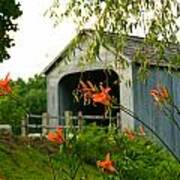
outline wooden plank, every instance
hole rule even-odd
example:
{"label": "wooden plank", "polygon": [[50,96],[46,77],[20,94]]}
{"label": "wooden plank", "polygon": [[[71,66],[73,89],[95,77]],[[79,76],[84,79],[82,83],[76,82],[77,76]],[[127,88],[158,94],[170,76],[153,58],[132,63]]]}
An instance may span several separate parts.
{"label": "wooden plank", "polygon": [[[56,126],[50,125],[46,126],[47,129],[53,129],[60,128],[65,129],[72,128],[71,126],[63,125]],[[81,126],[82,130],[84,128],[92,129],[91,128],[90,126]],[[102,127],[101,128],[100,126],[95,128],[99,129],[108,129],[108,127]],[[73,126],[73,128],[77,129],[81,128],[78,126],[80,125],[75,125],[77,126]],[[92,128],[93,130],[93,127]]]}
{"label": "wooden plank", "polygon": [[[131,85],[133,81],[133,74],[132,76],[133,71],[132,71],[133,69],[131,65],[130,64],[128,68],[121,69],[121,72],[120,76],[122,76],[120,86],[120,101],[121,105],[127,108],[133,112],[134,112],[134,108],[133,89],[132,85]],[[126,114],[124,111],[120,110],[121,122],[122,129],[127,128],[134,129],[134,118]]]}
{"label": "wooden plank", "polygon": [[42,116],[42,136],[45,136],[47,133],[47,128],[44,127],[47,126],[49,123],[49,118],[48,113],[43,113]]}
{"label": "wooden plank", "polygon": [[[101,115],[82,115],[83,119],[95,120],[100,119],[109,119],[109,118]],[[65,116],[58,116],[60,117],[53,116],[49,116],[50,119],[58,119],[59,118],[65,120]],[[78,116],[72,116],[70,117],[74,120],[78,120]],[[113,120],[117,119],[116,118],[115,116],[110,118],[112,119]]]}
{"label": "wooden plank", "polygon": [[82,111],[79,111],[78,114],[78,123],[79,129],[82,129],[83,123],[83,116]]}
{"label": "wooden plank", "polygon": [[[172,87],[173,91],[173,95],[172,97],[174,102],[178,107],[180,110],[180,74],[178,74],[178,72],[174,74],[173,75],[173,82]],[[173,128],[172,137],[173,135],[175,140],[174,145],[174,149],[177,155],[178,154],[180,157],[180,132],[174,124]],[[179,123],[180,126],[180,116],[177,112],[177,111],[174,110],[174,116],[175,120]]]}
{"label": "wooden plank", "polygon": [[32,114],[28,114],[29,118],[42,118],[42,115]]}
{"label": "wooden plank", "polygon": [[40,124],[27,124],[26,127],[29,128],[42,128],[42,125]]}
{"label": "wooden plank", "polygon": [[[165,71],[164,69],[152,68],[150,70],[150,75],[149,73],[148,79],[145,83],[138,81],[134,78],[134,92],[135,96],[134,97],[134,101],[135,113],[147,124],[156,131],[159,135],[168,145],[174,152],[175,150],[175,140],[176,142],[174,135],[174,126],[172,122],[154,102],[152,97],[150,95],[150,90],[158,85],[163,85],[167,87],[171,93],[173,93],[172,82],[172,76]],[[136,78],[137,74],[138,68],[136,67],[134,71],[134,75]],[[136,128],[140,124],[136,122]]]}
{"label": "wooden plank", "polygon": [[[67,129],[72,128],[72,127],[76,129],[87,128],[87,126],[83,126],[83,124],[82,120],[85,119],[91,119],[95,120],[100,119],[110,119],[107,117],[105,117],[101,115],[83,115],[82,113],[77,116],[72,116],[72,112],[70,111],[66,111],[64,116],[59,117],[65,119],[66,125],[53,125],[48,123],[51,118],[57,118],[58,120],[58,117],[54,116],[50,116],[49,114],[45,113],[44,113],[41,115],[33,114],[29,114],[27,118],[27,122],[26,124],[22,124],[22,128],[24,128],[28,132],[28,128],[33,129],[43,128],[42,129],[42,136],[44,136],[47,134],[48,130],[59,128]],[[40,118],[41,116],[42,123],[40,124],[32,123],[30,124],[28,120],[30,119],[30,117],[36,118]],[[80,117],[81,122],[79,121],[77,122],[77,126],[75,122],[75,125],[73,120],[80,120],[79,119]],[[99,129],[107,129],[107,127],[96,127]],[[116,120],[117,119],[117,115],[116,117],[111,117],[112,120]],[[26,133],[23,132],[24,135],[29,133]],[[68,130],[67,131],[68,133]]]}

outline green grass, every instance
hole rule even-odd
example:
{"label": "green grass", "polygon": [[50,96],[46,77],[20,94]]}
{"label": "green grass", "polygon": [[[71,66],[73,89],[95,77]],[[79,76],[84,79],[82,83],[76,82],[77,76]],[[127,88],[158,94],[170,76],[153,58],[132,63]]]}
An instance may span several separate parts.
{"label": "green grass", "polygon": [[[167,151],[156,144],[152,143],[149,139],[139,137],[134,141],[129,141],[126,137],[117,135],[113,133],[102,132],[97,129],[87,129],[78,134],[78,138],[72,139],[72,141],[67,142],[63,149],[60,150],[58,145],[53,145],[45,139],[38,139],[32,140],[25,138],[6,136],[0,136],[0,179],[9,180],[162,180],[180,180],[180,165]],[[114,160],[118,174],[112,175],[103,174],[96,166],[96,161],[104,159],[104,157],[107,152],[111,153],[112,160]],[[74,178],[72,174],[76,174]]]}
{"label": "green grass", "polygon": [[4,177],[4,179],[11,180],[16,180],[20,179],[25,180],[25,179],[30,180],[38,180],[51,179],[50,169],[47,164],[48,164],[47,155],[41,153],[37,150],[26,145],[21,145],[14,142],[11,142],[7,141],[3,143],[1,141],[0,146],[0,177]]}
{"label": "green grass", "polygon": [[[62,170],[59,170],[63,167],[68,169],[69,165],[64,162],[57,161],[57,156],[56,152],[57,150],[57,146],[53,146],[45,141],[40,142],[30,141],[26,139],[21,139],[17,138],[7,139],[1,138],[0,141],[0,179],[11,180],[53,180],[54,177],[52,171],[52,165],[56,172],[56,179],[64,180],[63,179],[67,180],[69,177],[66,175],[61,176]],[[95,179],[100,180],[103,178],[95,166],[88,165],[84,165],[83,170],[79,170],[77,175],[78,179],[83,178],[91,180]],[[53,157],[50,163],[48,153]],[[88,171],[88,177],[83,173]]]}

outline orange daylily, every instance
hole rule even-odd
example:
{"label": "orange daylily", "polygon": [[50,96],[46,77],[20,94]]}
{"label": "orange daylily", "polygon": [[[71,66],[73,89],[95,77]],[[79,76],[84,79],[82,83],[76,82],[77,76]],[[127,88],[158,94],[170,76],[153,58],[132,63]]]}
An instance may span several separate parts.
{"label": "orange daylily", "polygon": [[82,81],[80,81],[78,90],[82,95],[84,99],[85,104],[86,103],[91,101],[92,99],[93,103],[98,103],[102,104],[106,106],[110,105],[112,99],[110,95],[109,96],[109,91],[111,91],[111,88],[109,87],[104,88],[101,83],[99,87],[100,89],[100,93],[98,90],[90,81],[86,81],[86,83]]}
{"label": "orange daylily", "polygon": [[114,163],[111,159],[110,161],[110,153],[107,153],[105,157],[105,160],[97,161],[97,166],[102,169],[102,171],[106,173],[113,174],[117,172],[116,168],[114,167]]}
{"label": "orange daylily", "polygon": [[9,77],[10,73],[8,73],[5,78],[4,80],[0,80],[0,89],[1,91],[0,96],[7,94],[12,92],[12,90],[10,86],[9,87],[9,83],[11,79]]}
{"label": "orange daylily", "polygon": [[80,85],[79,90],[79,91],[83,96],[85,104],[86,103],[90,101],[92,97],[93,93],[97,92],[96,91],[96,88],[95,87],[90,81],[86,81],[86,83],[85,83],[82,81],[80,81],[79,87]]}
{"label": "orange daylily", "polygon": [[106,106],[110,105],[112,99],[110,95],[109,96],[109,91],[111,91],[111,88],[109,87],[105,88],[101,87],[101,92],[94,93],[92,96],[92,99],[94,103],[98,103],[102,104]]}
{"label": "orange daylily", "polygon": [[126,128],[125,128],[124,132],[126,136],[127,136],[129,140],[134,140],[136,136],[134,131],[130,130]]}
{"label": "orange daylily", "polygon": [[165,101],[166,100],[168,100],[169,96],[169,94],[167,88],[163,86],[155,88],[150,91],[150,94],[154,99],[157,103],[161,103]]}
{"label": "orange daylily", "polygon": [[63,144],[65,141],[63,135],[63,129],[61,128],[57,128],[55,132],[49,132],[47,138],[49,141],[54,142],[58,144]]}

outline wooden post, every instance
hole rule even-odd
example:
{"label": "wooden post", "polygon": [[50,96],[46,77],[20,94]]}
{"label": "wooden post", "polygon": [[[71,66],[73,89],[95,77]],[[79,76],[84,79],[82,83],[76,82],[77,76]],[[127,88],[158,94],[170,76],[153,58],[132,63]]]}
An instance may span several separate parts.
{"label": "wooden post", "polygon": [[48,130],[47,131],[47,126],[49,122],[49,118],[48,113],[44,112],[46,113],[42,113],[42,136],[45,136],[47,134]]}
{"label": "wooden post", "polygon": [[65,137],[69,137],[68,136],[71,130],[73,124],[72,119],[72,112],[70,111],[66,111],[64,112],[65,120],[65,127],[66,125],[65,133]]}
{"label": "wooden post", "polygon": [[21,121],[21,136],[24,137],[26,136],[26,124],[27,126],[26,121],[25,119]]}
{"label": "wooden post", "polygon": [[120,131],[122,127],[121,122],[121,117],[120,112],[117,112],[117,116],[116,114],[117,118],[117,127]]}
{"label": "wooden post", "polygon": [[26,127],[26,135],[30,134],[29,133],[29,127],[28,127],[30,119],[30,114],[26,114],[26,125],[25,123]]}
{"label": "wooden post", "polygon": [[72,112],[70,111],[65,111],[65,125],[69,127],[71,127],[73,125],[72,118]]}
{"label": "wooden post", "polygon": [[78,114],[78,124],[80,131],[82,129],[83,123],[83,116],[82,111],[79,111]]}

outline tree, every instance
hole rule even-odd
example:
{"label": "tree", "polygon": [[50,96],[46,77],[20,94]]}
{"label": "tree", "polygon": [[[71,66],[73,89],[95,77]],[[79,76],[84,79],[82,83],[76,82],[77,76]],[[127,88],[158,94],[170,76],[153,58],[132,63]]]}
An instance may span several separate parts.
{"label": "tree", "polygon": [[15,21],[22,13],[22,11],[20,9],[20,5],[18,2],[17,4],[15,0],[1,0],[0,3],[0,62],[3,62],[3,60],[6,60],[10,58],[10,56],[7,50],[11,47],[14,46],[13,39],[11,38],[9,33],[13,31],[14,32],[18,30],[17,25],[15,22]]}
{"label": "tree", "polygon": [[[178,22],[180,20],[179,11],[179,4],[177,0],[90,0],[92,1],[84,0],[69,0],[66,4],[59,0],[55,0],[52,6],[50,7],[49,12],[50,17],[54,19],[56,23],[67,17],[71,17],[77,25],[78,30],[86,27],[87,23],[93,20],[93,25],[90,27],[95,30],[93,36],[91,37],[92,41],[88,45],[86,57],[84,58],[86,61],[90,59],[92,61],[98,58],[99,51],[101,46],[106,48],[113,53],[115,58],[123,64],[127,64],[127,63],[123,56],[123,49],[125,46],[129,35],[131,35],[139,29],[143,30],[142,34],[144,38],[141,46],[137,48],[137,51],[133,57],[133,61],[141,61],[141,66],[146,69],[150,61],[149,55],[141,50],[152,47],[156,55],[156,60],[157,66],[161,61],[165,61],[169,65],[175,65],[176,67],[180,65],[180,60],[179,53],[173,55],[167,58],[166,53],[167,48],[171,48],[173,43],[177,48],[180,44],[180,39],[178,39],[177,34],[180,28]],[[115,41],[107,37],[107,34],[115,34]],[[64,11],[62,7],[66,7]],[[79,43],[77,39],[75,43]],[[114,44],[109,43],[110,41]]]}
{"label": "tree", "polygon": [[43,114],[41,113],[46,112],[46,82],[45,78],[39,75],[35,75],[34,77],[29,79],[26,85],[27,91],[26,90],[25,101],[25,106],[27,107],[27,111],[30,113],[39,114]]}
{"label": "tree", "polygon": [[1,96],[0,99],[0,124],[8,124],[12,125],[14,133],[19,133],[20,131],[21,120],[25,118],[28,113],[38,114],[40,115],[44,112],[46,112],[46,82],[45,78],[39,75],[35,75],[34,77],[29,79],[27,83],[21,79],[16,80],[18,81],[11,81],[12,94],[10,94],[6,96]]}

